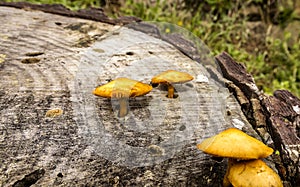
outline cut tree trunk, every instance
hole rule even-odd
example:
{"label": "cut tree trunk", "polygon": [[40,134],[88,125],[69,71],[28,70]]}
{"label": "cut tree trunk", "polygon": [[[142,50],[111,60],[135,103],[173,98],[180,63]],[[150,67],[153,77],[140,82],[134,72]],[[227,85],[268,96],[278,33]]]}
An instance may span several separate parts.
{"label": "cut tree trunk", "polygon": [[[95,9],[73,12],[59,6],[41,5],[32,5],[24,3],[0,3],[0,75],[1,79],[0,90],[0,186],[7,186],[116,186],[221,186],[227,165],[226,160],[216,159],[196,149],[196,144],[204,139],[230,127],[236,127],[264,142],[277,152],[265,160],[280,175],[286,186],[296,186],[299,182],[299,115],[300,100],[289,92],[284,90],[275,91],[274,96],[268,96],[258,91],[251,75],[247,74],[244,67],[237,63],[226,52],[217,56],[216,61],[208,55],[205,47],[198,51],[192,43],[185,40],[178,34],[163,34],[159,26],[153,26],[130,17],[115,19],[108,18],[100,9]],[[118,101],[95,97],[92,93],[94,88],[111,80],[123,76],[150,84],[152,76],[168,69],[175,69],[187,72],[195,76],[193,81],[180,85],[175,85],[177,99],[166,98],[166,89],[162,86],[157,87],[145,96],[129,100],[129,114],[124,118],[118,118]],[[219,72],[218,65],[223,73]]]}

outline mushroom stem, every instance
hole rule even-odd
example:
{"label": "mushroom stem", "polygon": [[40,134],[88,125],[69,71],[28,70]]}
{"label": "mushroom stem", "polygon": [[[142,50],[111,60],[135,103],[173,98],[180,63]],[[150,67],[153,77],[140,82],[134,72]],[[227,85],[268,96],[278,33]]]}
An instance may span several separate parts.
{"label": "mushroom stem", "polygon": [[167,84],[168,88],[168,98],[174,98],[174,93],[175,89],[174,88],[170,83]]}
{"label": "mushroom stem", "polygon": [[119,101],[119,111],[118,116],[121,117],[125,117],[128,113],[128,98],[120,98]]}

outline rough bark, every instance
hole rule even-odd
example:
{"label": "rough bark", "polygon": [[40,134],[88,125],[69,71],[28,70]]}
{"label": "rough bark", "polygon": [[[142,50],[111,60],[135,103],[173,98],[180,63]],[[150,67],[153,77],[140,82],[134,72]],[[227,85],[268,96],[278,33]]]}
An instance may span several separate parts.
{"label": "rough bark", "polygon": [[[251,75],[246,72],[245,67],[235,61],[226,53],[222,53],[216,57],[219,63],[225,78],[232,81],[239,88],[228,85],[239,101],[245,114],[251,123],[253,127],[265,140],[272,139],[274,148],[279,152],[273,155],[274,161],[281,177],[286,181],[290,181],[289,186],[296,186],[300,184],[300,162],[299,158],[300,142],[300,128],[299,130],[300,123],[299,119],[300,115],[299,105],[300,107],[300,100],[287,90],[278,90],[274,92],[274,96],[270,96],[259,92]],[[266,134],[267,131],[269,135]]]}
{"label": "rough bark", "polygon": [[[229,127],[238,126],[247,133],[263,141],[270,146],[279,150],[280,154],[268,159],[268,163],[275,169],[274,163],[282,177],[288,185],[294,179],[299,179],[299,168],[290,166],[298,160],[287,154],[289,149],[294,150],[291,145],[299,145],[299,136],[299,114],[289,114],[277,109],[271,97],[259,97],[257,90],[250,90],[248,83],[255,84],[248,79],[229,78],[224,70],[224,80],[208,57],[199,55],[192,44],[183,40],[177,35],[164,35],[154,27],[133,24],[129,27],[119,27],[114,25],[127,23],[136,19],[113,20],[100,13],[93,19],[89,15],[95,16],[95,10],[74,13],[60,7],[52,7],[52,12],[46,13],[32,9],[51,10],[47,5],[36,6],[17,4],[9,4],[23,9],[0,6],[0,75],[1,79],[0,90],[0,157],[1,161],[0,172],[0,185],[5,186],[29,186],[33,184],[37,186],[220,186],[226,167],[226,160],[216,160],[196,149],[196,144],[205,138],[213,135]],[[152,76],[167,68],[176,68],[190,73],[195,77],[194,81],[175,87],[179,96],[172,101],[165,97],[166,92],[163,87],[156,88],[146,96],[139,99],[133,99],[129,101],[130,115],[126,118],[120,119],[116,116],[115,101],[95,97],[90,93],[95,87],[119,76],[127,76],[148,83]],[[277,91],[274,98],[295,110],[299,100],[285,91]],[[272,119],[274,111],[289,121],[292,126],[279,127],[275,125],[276,118]],[[227,55],[221,54],[218,58],[223,71],[229,62],[236,66],[235,62]],[[281,132],[280,128],[288,128],[293,135],[286,141],[287,135]],[[197,80],[198,74],[207,77],[209,82]],[[225,88],[224,81],[237,98],[237,99]],[[269,132],[274,143],[267,141]],[[137,30],[138,25],[143,31],[147,30],[146,34]],[[233,72],[242,69],[232,67]],[[241,73],[249,77],[243,70]]]}

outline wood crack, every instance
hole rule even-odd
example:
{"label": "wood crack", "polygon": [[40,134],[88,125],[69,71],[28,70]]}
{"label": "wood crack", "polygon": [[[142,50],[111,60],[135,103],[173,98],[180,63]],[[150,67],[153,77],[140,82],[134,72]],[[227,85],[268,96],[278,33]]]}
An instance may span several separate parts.
{"label": "wood crack", "polygon": [[234,83],[234,85],[227,85],[234,94],[240,103],[244,113],[253,126],[253,127],[261,136],[264,140],[264,133],[268,132],[274,142],[274,146],[275,150],[279,151],[278,154],[273,155],[273,160],[280,156],[280,161],[275,162],[280,175],[293,186],[300,183],[299,145],[300,145],[299,130],[299,117],[298,106],[300,106],[300,100],[287,90],[278,90],[274,92],[274,96],[269,96],[259,92],[251,75],[247,73],[246,69],[242,64],[238,63],[226,53],[224,52],[216,57],[224,76],[226,78]]}
{"label": "wood crack", "polygon": [[45,170],[43,169],[38,169],[34,171],[29,174],[25,175],[22,179],[15,182],[12,186],[15,187],[28,187],[36,183],[39,179],[43,177],[45,173]]}

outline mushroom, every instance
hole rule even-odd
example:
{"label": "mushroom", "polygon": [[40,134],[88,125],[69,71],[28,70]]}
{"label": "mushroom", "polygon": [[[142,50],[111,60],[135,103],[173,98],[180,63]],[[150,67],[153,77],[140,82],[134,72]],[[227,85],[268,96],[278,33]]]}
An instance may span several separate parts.
{"label": "mushroom", "polygon": [[254,159],[265,158],[273,153],[273,149],[267,146],[260,141],[248,135],[242,131],[238,129],[234,128],[230,128],[214,136],[204,140],[204,141],[197,145],[197,148],[201,150],[206,153],[219,157],[223,157],[239,159],[243,160]]}
{"label": "mushroom", "polygon": [[167,70],[153,77],[151,81],[151,84],[166,84],[168,87],[168,98],[174,98],[174,88],[172,84],[183,83],[193,80],[193,76],[187,73],[173,70]]}
{"label": "mushroom", "polygon": [[118,115],[119,117],[123,117],[127,115],[128,113],[128,99],[132,97],[136,97],[145,95],[151,91],[152,90],[152,86],[138,81],[121,77],[123,78],[118,78],[108,83],[101,86],[98,86],[93,92],[94,95],[106,98],[115,98],[119,100],[119,111]]}
{"label": "mushroom", "polygon": [[214,136],[206,139],[196,146],[197,148],[208,154],[218,157],[224,157],[229,158],[227,171],[224,178],[223,183],[223,187],[228,187],[232,184],[228,177],[229,177],[231,171],[231,167],[239,160],[248,160],[259,159],[267,157],[273,153],[273,149],[269,147],[260,141],[248,135],[242,131],[238,129],[234,128],[230,128]]}
{"label": "mushroom", "polygon": [[259,159],[253,160],[242,161],[238,161],[231,159],[231,160],[227,176],[227,180],[228,180],[230,184],[228,186],[232,185],[235,186],[251,187],[256,186],[283,187],[283,185],[280,178],[277,173],[272,170],[266,163]]}

